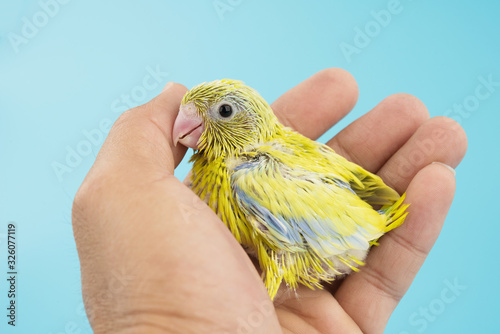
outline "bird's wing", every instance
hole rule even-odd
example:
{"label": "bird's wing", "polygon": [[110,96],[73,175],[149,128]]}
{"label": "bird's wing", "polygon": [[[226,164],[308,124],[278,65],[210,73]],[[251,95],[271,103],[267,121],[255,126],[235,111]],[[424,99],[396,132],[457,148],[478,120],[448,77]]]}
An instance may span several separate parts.
{"label": "bird's wing", "polygon": [[350,176],[346,177],[352,190],[362,199],[371,205],[375,206],[379,205],[384,206],[389,206],[394,204],[400,197],[398,193],[393,189],[386,185],[380,177],[367,171],[358,165],[349,161],[343,157],[335,153],[330,147],[318,143],[318,149],[331,166],[335,166],[339,169],[341,168],[349,172]]}
{"label": "bird's wing", "polygon": [[266,154],[242,162],[232,169],[231,186],[237,202],[256,231],[261,234],[271,249],[281,249],[293,252],[300,252],[312,249],[318,254],[325,257],[340,254],[353,249],[365,250],[369,249],[369,242],[381,236],[387,220],[367,203],[359,198],[351,188],[349,182],[334,174],[310,172],[304,169],[289,166]]}
{"label": "bird's wing", "polygon": [[[266,150],[273,156],[277,156],[290,165],[297,166],[302,163],[302,168],[319,173],[329,173],[334,171],[336,175],[348,183],[352,190],[362,199],[372,206],[381,206],[388,207],[394,204],[400,197],[398,193],[393,189],[387,186],[380,177],[367,171],[358,165],[349,161],[345,158],[338,154],[331,148],[323,144],[313,141],[290,129],[288,129],[283,132],[282,136],[278,138],[270,145],[259,146],[258,150]],[[278,146],[289,148],[287,149],[294,154],[289,154]]]}

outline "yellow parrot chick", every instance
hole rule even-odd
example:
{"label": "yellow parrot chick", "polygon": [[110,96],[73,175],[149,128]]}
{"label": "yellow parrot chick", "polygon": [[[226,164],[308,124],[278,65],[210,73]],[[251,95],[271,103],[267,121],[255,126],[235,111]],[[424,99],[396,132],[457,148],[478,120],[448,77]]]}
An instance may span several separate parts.
{"label": "yellow parrot chick", "polygon": [[191,189],[212,208],[250,255],[257,258],[261,268],[263,280],[271,298],[275,297],[282,281],[293,291],[300,284],[313,288],[322,288],[322,282],[330,282],[340,276],[355,271],[363,264],[369,250],[383,234],[402,224],[407,214],[403,196],[383,183],[382,179],[335,153],[330,147],[309,139],[279,123],[270,106],[257,92],[240,81],[225,79],[200,84],[188,91],[183,98],[173,129],[173,141],[194,149]]}

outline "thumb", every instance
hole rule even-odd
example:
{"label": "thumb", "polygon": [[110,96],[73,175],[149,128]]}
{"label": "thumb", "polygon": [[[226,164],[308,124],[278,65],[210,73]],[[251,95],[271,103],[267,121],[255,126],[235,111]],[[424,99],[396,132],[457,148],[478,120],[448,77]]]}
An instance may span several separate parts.
{"label": "thumb", "polygon": [[173,174],[174,169],[181,161],[186,151],[182,145],[174,146],[171,134],[174,122],[178,112],[181,100],[188,88],[180,84],[169,82],[160,94],[147,103],[124,112],[113,125],[94,163],[93,169],[109,168],[114,172],[140,174],[142,178],[151,177],[155,178],[166,173]]}

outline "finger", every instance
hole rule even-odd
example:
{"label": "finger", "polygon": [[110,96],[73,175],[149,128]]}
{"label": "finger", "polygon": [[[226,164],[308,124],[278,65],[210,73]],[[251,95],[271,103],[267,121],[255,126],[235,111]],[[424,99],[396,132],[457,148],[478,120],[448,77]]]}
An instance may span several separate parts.
{"label": "finger", "polygon": [[375,172],[407,141],[423,122],[429,118],[429,114],[426,107],[420,100],[413,96],[408,94],[394,94],[385,99],[369,112],[345,128],[326,144],[334,149],[337,153],[362,166],[371,172]]}
{"label": "finger", "polygon": [[413,135],[384,165],[377,174],[382,177],[387,184],[402,194],[408,185],[417,172],[425,166],[434,161],[442,162],[454,168],[458,165],[464,156],[467,148],[467,138],[461,126],[452,119],[444,117],[435,117],[425,122]]}
{"label": "finger", "polygon": [[317,73],[296,86],[285,93],[274,102],[271,106],[281,123],[294,129],[309,138],[316,139],[346,115],[355,106],[358,96],[358,88],[354,79],[347,71],[337,68],[328,68]]}
{"label": "finger", "polygon": [[347,277],[334,296],[360,327],[364,333],[382,333],[392,312],[409,287],[420,268],[438,236],[445,218],[453,199],[455,188],[455,180],[454,173],[449,168],[439,164],[431,164],[420,171],[412,181],[407,191],[407,202],[411,204],[408,217],[403,225],[390,232],[381,239],[380,246],[373,248],[368,256],[366,265],[358,272]]}
{"label": "finger", "polygon": [[[120,116],[111,129],[98,155],[93,170],[104,165],[121,172],[134,173],[143,176],[157,177],[157,173],[173,173],[174,167],[179,163],[186,152],[186,148],[181,145],[174,147],[171,135],[172,128],[179,109],[181,99],[187,90],[182,84],[169,83],[157,97],[145,104],[127,111]],[[127,165],[127,169],[115,167]]]}

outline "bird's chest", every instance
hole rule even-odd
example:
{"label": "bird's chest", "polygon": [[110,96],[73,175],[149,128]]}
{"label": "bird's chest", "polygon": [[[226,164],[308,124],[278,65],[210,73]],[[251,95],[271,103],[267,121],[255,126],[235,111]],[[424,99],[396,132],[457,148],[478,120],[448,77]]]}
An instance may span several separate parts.
{"label": "bird's chest", "polygon": [[209,162],[202,160],[194,162],[190,186],[193,191],[199,197],[214,211],[230,230],[240,244],[247,245],[250,243],[250,232],[247,220],[236,200],[232,190],[230,172],[224,160],[217,160]]}

